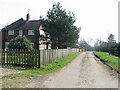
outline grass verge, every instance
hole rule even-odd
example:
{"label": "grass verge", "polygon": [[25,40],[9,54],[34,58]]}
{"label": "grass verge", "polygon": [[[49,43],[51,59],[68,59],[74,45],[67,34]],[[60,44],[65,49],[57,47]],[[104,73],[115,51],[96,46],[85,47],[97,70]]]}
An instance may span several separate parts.
{"label": "grass verge", "polygon": [[74,59],[81,53],[79,52],[66,56],[65,57],[55,61],[55,62],[52,63],[46,66],[44,66],[40,68],[35,69],[25,70],[24,72],[17,74],[12,74],[5,76],[2,77],[2,87],[5,88],[15,88],[19,86],[20,85],[25,85],[26,82],[30,79],[36,76],[42,75],[45,74],[56,71],[57,70],[63,67],[73,60]]}
{"label": "grass verge", "polygon": [[120,72],[120,61],[119,63],[120,58],[116,56],[112,55],[109,55],[109,53],[103,52],[94,52],[95,55],[102,60],[108,65],[117,71]]}

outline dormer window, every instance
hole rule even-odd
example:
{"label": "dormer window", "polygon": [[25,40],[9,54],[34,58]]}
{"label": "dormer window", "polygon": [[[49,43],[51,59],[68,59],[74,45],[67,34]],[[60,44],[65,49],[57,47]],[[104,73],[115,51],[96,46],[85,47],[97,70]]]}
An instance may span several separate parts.
{"label": "dormer window", "polygon": [[28,30],[28,35],[34,35],[34,30]]}
{"label": "dormer window", "polygon": [[14,35],[14,30],[8,30],[8,35]]}

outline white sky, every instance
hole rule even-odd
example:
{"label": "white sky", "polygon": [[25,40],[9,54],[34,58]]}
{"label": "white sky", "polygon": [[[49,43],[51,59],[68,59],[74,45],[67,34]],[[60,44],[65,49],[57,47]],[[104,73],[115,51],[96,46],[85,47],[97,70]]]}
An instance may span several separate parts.
{"label": "white sky", "polygon": [[115,38],[118,42],[118,1],[120,0],[0,0],[0,28],[4,27],[7,24],[9,24],[21,18],[26,18],[26,15],[30,8],[30,19],[33,20],[38,20],[40,15],[41,15],[45,16],[49,8],[51,8],[53,3],[60,2],[64,8],[68,11],[72,11],[75,13],[76,21],[75,25],[79,27],[80,25],[82,28],[82,29],[80,33],[80,39],[83,38],[88,41],[92,43],[91,44],[97,39],[106,40],[110,33],[114,34],[115,36]]}

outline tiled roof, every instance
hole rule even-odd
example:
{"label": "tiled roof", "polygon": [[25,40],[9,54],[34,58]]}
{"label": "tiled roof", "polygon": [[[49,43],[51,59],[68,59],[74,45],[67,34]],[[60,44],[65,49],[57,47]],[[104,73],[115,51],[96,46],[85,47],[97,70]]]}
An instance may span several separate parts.
{"label": "tiled roof", "polygon": [[5,30],[38,30],[40,26],[40,20],[31,20],[27,21],[22,18],[18,20],[9,25],[2,29]]}

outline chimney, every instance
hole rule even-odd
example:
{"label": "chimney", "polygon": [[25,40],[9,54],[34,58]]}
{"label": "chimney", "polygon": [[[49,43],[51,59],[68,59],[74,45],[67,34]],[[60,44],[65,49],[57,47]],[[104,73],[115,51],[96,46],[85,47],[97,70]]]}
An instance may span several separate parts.
{"label": "chimney", "polygon": [[30,17],[29,12],[26,16],[26,21],[29,21]]}

